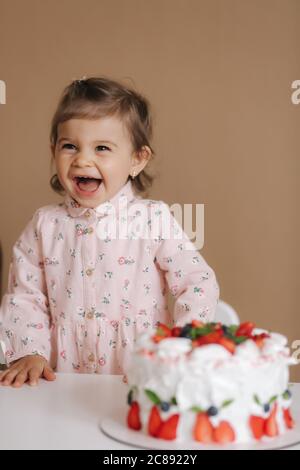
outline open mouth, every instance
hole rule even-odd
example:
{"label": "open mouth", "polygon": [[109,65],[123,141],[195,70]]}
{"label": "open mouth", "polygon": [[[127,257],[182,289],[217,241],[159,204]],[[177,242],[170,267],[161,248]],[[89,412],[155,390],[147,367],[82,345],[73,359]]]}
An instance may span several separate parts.
{"label": "open mouth", "polygon": [[99,188],[102,182],[102,179],[85,177],[74,177],[73,180],[75,183],[76,188],[78,189],[80,193],[85,194],[83,193],[87,194],[96,192]]}

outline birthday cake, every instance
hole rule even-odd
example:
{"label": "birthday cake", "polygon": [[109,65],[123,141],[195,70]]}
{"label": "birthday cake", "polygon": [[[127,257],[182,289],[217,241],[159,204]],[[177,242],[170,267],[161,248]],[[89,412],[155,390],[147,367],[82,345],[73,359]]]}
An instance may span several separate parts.
{"label": "birthday cake", "polygon": [[224,444],[268,440],[284,433],[295,426],[290,412],[291,392],[288,387],[289,365],[295,363],[287,346],[287,339],[283,335],[256,328],[253,323],[248,322],[237,325],[226,326],[220,323],[202,323],[197,320],[184,326],[171,329],[160,323],[154,334],[144,333],[137,339],[130,366],[127,372],[127,378],[129,389],[127,400],[128,404],[127,427],[158,439]]}

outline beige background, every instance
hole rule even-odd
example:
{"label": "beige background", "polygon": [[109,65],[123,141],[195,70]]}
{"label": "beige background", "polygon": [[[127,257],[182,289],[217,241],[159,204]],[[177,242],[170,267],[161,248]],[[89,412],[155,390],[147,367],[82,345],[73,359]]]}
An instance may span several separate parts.
{"label": "beige background", "polygon": [[[235,307],[242,320],[251,319],[261,325],[287,334],[290,342],[300,337],[299,299],[300,235],[298,203],[300,194],[299,141],[300,107],[291,103],[291,82],[300,78],[300,2],[296,0],[69,0],[0,0],[0,78],[7,84],[7,104],[0,107],[1,175],[1,239],[3,255],[2,294],[6,288],[9,261],[13,244],[36,208],[61,199],[50,190],[50,155],[48,139],[50,120],[63,87],[73,79],[101,74],[133,84],[149,98],[153,106],[155,122],[156,169],[158,176],[149,196],[170,203],[205,203],[205,244],[202,253],[216,272],[221,288],[221,297]],[[294,368],[293,378],[300,380],[300,365]]]}

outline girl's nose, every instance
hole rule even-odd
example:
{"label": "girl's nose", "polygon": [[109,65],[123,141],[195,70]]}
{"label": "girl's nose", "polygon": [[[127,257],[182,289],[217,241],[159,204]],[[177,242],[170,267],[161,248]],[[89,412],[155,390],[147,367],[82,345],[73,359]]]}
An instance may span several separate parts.
{"label": "girl's nose", "polygon": [[75,162],[82,164],[84,164],[92,162],[94,158],[93,153],[87,150],[85,151],[81,151],[77,153],[75,158]]}

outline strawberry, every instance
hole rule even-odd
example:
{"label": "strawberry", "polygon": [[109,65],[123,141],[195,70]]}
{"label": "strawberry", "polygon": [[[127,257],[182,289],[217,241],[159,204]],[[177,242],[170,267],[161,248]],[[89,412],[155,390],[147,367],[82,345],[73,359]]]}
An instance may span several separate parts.
{"label": "strawberry", "polygon": [[163,423],[163,422],[160,416],[157,406],[153,406],[150,413],[148,424],[148,434],[154,437],[157,437],[159,431]]}
{"label": "strawberry", "polygon": [[233,442],[235,439],[235,434],[233,429],[227,421],[221,421],[218,426],[214,429],[213,435],[213,439],[215,442],[224,444],[226,443]]}
{"label": "strawberry", "polygon": [[263,417],[251,415],[249,421],[250,427],[252,431],[254,438],[260,440],[264,433],[264,424],[265,420]]}
{"label": "strawberry", "polygon": [[198,328],[202,328],[204,325],[204,323],[198,320],[192,320],[191,323],[192,327]]}
{"label": "strawberry", "polygon": [[273,437],[278,435],[278,427],[276,419],[277,407],[277,403],[275,403],[273,408],[269,416],[265,421],[264,426],[264,433],[268,436]]}
{"label": "strawberry", "polygon": [[128,413],[127,420],[128,427],[135,430],[140,430],[142,427],[140,419],[140,408],[138,402],[134,401],[133,401],[131,405],[130,409]]}
{"label": "strawberry", "polygon": [[180,334],[182,329],[179,327],[174,327],[173,329],[172,327],[171,333],[172,337],[179,337]]}
{"label": "strawberry", "polygon": [[171,335],[171,329],[166,326],[165,324],[161,323],[159,323],[157,328],[156,335],[164,337],[170,337]]}
{"label": "strawberry", "polygon": [[269,338],[270,337],[269,335],[265,333],[262,333],[258,335],[251,336],[251,338],[256,344],[259,348],[261,348],[263,347],[265,338]]}
{"label": "strawberry", "polygon": [[172,440],[176,439],[176,435],[177,427],[179,419],[179,414],[175,414],[171,416],[165,421],[164,421],[158,432],[158,437],[164,439],[168,440]]}
{"label": "strawberry", "polygon": [[290,429],[294,427],[295,423],[291,415],[290,410],[288,407],[287,409],[283,409],[283,413],[285,424],[288,429]]}
{"label": "strawberry", "polygon": [[209,443],[212,442],[213,438],[213,427],[211,423],[207,414],[202,412],[197,414],[196,423],[194,429],[194,436],[195,440],[201,442],[205,443]]}
{"label": "strawberry", "polygon": [[164,338],[163,336],[155,335],[153,337],[152,335],[152,340],[154,343],[158,343],[164,339]]}
{"label": "strawberry", "polygon": [[222,345],[225,348],[231,353],[233,354],[235,351],[236,346],[234,342],[230,339],[225,337],[223,337],[219,339],[218,344]]}
{"label": "strawberry", "polygon": [[255,326],[254,323],[249,322],[245,322],[241,324],[240,324],[237,330],[236,335],[237,336],[251,336],[253,330]]}
{"label": "strawberry", "polygon": [[218,342],[223,335],[223,330],[217,330],[204,336],[200,336],[197,341],[198,341],[198,346],[206,345],[209,344],[218,343]]}

